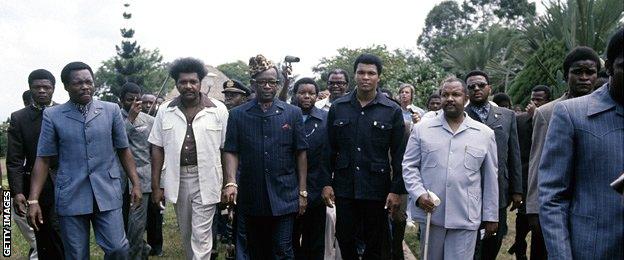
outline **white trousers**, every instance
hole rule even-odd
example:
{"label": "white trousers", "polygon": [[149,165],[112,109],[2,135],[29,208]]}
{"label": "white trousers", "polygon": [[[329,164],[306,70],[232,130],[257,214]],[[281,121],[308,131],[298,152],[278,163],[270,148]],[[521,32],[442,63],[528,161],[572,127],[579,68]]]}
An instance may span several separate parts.
{"label": "white trousers", "polygon": [[[473,259],[475,250],[477,234],[478,230],[449,229],[431,224],[430,229],[428,248],[428,259],[431,260],[454,259]],[[420,231],[421,229],[420,255],[424,256],[426,225],[425,223],[419,223]]]}
{"label": "white trousers", "polygon": [[179,227],[182,243],[185,249],[186,259],[191,260],[209,260],[213,243],[212,238],[212,223],[216,208],[216,204],[204,205],[202,203],[200,192],[197,166],[184,166],[180,168],[180,183],[177,202],[174,206]]}

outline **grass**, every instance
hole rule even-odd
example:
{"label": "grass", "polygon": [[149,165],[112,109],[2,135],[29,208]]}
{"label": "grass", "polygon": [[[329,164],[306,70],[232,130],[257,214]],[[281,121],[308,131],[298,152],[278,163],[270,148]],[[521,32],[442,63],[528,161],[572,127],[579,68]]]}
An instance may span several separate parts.
{"label": "grass", "polygon": [[[165,211],[163,229],[163,238],[164,242],[163,247],[165,254],[161,259],[182,259],[184,255],[184,251],[182,247],[176,220],[175,213],[172,206],[168,205]],[[9,259],[27,259],[26,256],[28,254],[29,246],[26,242],[14,223],[12,223],[12,239],[12,255]],[[516,213],[508,213],[507,224],[508,222],[508,233],[505,238],[497,259],[503,260],[512,259],[516,258],[506,252],[514,242],[515,232],[515,223]],[[405,241],[412,252],[417,257],[419,257],[419,244],[417,238],[417,228],[411,228],[406,228]],[[90,254],[92,259],[103,259],[103,252],[96,243],[94,238],[93,231],[91,231],[90,242]],[[8,189],[8,183],[6,177],[5,161],[3,157],[0,161],[0,165],[3,174],[2,179],[2,185],[3,189]],[[527,237],[530,248],[530,235]],[[223,259],[223,254],[220,254],[219,259]],[[527,249],[527,256],[530,253]],[[158,259],[161,257],[152,257]]]}

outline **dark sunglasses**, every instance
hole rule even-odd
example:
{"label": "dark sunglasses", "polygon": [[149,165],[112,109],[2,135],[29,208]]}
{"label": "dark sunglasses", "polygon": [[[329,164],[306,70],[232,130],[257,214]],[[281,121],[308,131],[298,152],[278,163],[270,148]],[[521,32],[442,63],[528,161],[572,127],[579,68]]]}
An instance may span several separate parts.
{"label": "dark sunglasses", "polygon": [[467,85],[467,89],[469,90],[473,90],[478,87],[480,88],[478,89],[483,89],[489,84],[485,83],[477,83],[473,84]]}

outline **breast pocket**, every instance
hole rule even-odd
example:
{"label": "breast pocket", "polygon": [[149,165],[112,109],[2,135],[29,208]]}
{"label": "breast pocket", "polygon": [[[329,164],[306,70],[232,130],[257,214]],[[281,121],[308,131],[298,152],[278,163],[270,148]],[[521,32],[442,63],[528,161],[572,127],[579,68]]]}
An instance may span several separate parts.
{"label": "breast pocket", "polygon": [[465,167],[466,168],[472,171],[478,171],[484,159],[485,155],[485,151],[479,148],[471,146],[466,146],[465,151],[464,163]]}
{"label": "breast pocket", "polygon": [[205,134],[206,142],[213,145],[220,145],[221,143],[222,129],[222,125],[218,123],[207,123],[205,129]]}
{"label": "breast pocket", "polygon": [[348,140],[352,137],[349,131],[351,123],[349,119],[337,119],[333,121],[333,126],[335,130],[335,136],[338,142],[343,142]]}
{"label": "breast pocket", "polygon": [[162,126],[162,141],[164,145],[166,145],[171,142],[171,141],[174,137],[174,133],[173,124],[169,124],[163,123]]}
{"label": "breast pocket", "polygon": [[286,123],[282,125],[280,130],[279,131],[279,135],[280,135],[279,139],[282,146],[290,146],[294,143],[293,140],[293,134],[294,130],[290,124]]}
{"label": "breast pocket", "polygon": [[387,122],[377,121],[373,121],[372,124],[373,129],[371,139],[373,140],[373,144],[376,145],[381,145],[386,146],[389,144],[391,135],[391,131],[393,128],[392,124],[391,124]]}

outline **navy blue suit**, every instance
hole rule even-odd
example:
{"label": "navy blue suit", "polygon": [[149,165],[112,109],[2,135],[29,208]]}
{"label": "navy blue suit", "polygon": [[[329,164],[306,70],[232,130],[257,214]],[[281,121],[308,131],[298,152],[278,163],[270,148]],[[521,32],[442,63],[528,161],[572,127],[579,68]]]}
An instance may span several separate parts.
{"label": "navy blue suit", "polygon": [[328,169],[329,146],[328,142],[326,125],[327,121],[327,112],[313,106],[304,123],[305,134],[309,147],[306,153],[308,165],[307,176],[308,205],[305,214],[296,219],[294,229],[293,242],[295,253],[297,259],[317,259],[322,260],[324,256],[324,239],[326,216],[326,207],[321,197],[321,192],[324,186],[329,185],[331,176]]}
{"label": "navy blue suit", "polygon": [[292,238],[294,215],[298,210],[298,177],[295,169],[296,161],[296,152],[306,150],[308,146],[305,137],[301,110],[296,107],[275,99],[267,111],[262,110],[257,100],[250,101],[231,110],[228,122],[224,151],[238,154],[240,168],[237,210],[245,216],[248,241],[254,241],[249,246],[249,254],[251,259],[266,259],[273,256],[293,257]]}

